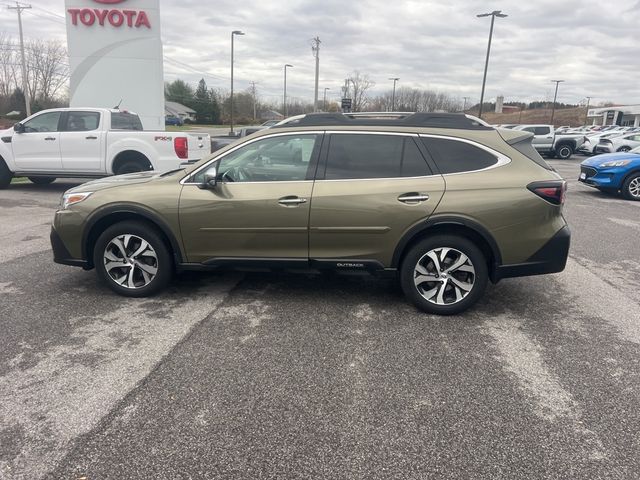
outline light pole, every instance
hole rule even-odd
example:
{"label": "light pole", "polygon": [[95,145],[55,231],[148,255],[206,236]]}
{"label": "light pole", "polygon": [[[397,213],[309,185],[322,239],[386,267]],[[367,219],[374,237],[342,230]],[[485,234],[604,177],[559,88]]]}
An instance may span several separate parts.
{"label": "light pole", "polygon": [[483,105],[485,89],[488,66],[491,46],[492,37],[494,25],[495,17],[504,18],[508,16],[508,15],[501,13],[500,9],[490,13],[478,14],[477,17],[484,17],[491,16],[491,23],[486,58],[482,86],[480,102],[479,113],[479,118],[483,117],[482,116],[483,110]]}
{"label": "light pole", "polygon": [[234,96],[233,91],[234,83],[233,78],[234,80],[234,35],[245,35],[245,33],[238,30],[236,30],[231,32],[231,83],[230,106],[230,136],[234,136],[234,131],[233,129],[234,125],[233,121],[234,111]]}
{"label": "light pole", "polygon": [[396,82],[401,78],[397,77],[390,77],[389,80],[393,80],[393,86],[392,101],[391,110],[392,112],[395,111],[395,98],[396,86]]}
{"label": "light pole", "polygon": [[323,109],[326,113],[327,109],[326,96],[328,90],[330,90],[329,86],[324,88],[323,101]]}
{"label": "light pole", "polygon": [[468,101],[470,97],[466,96],[462,98],[464,99],[463,107],[463,112],[467,111],[466,110],[467,102]]}
{"label": "light pole", "polygon": [[289,64],[285,64],[284,67],[284,87],[283,102],[283,106],[284,118],[288,118],[287,96],[287,68],[293,68],[293,65]]}
{"label": "light pole", "polygon": [[564,80],[551,80],[552,83],[556,83],[555,90],[554,98],[553,102],[552,109],[550,124],[553,125],[554,116],[555,112],[556,102],[559,84],[560,83],[564,82]]}
{"label": "light pole", "polygon": [[588,119],[588,114],[590,103],[591,97],[589,96],[586,97],[587,100],[585,118],[585,126],[587,125]]}

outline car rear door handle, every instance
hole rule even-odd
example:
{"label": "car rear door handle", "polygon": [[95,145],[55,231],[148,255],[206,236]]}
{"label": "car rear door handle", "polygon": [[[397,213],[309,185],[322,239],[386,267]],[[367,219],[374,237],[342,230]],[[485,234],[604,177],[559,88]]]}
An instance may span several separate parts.
{"label": "car rear door handle", "polygon": [[287,196],[279,199],[278,202],[280,205],[288,207],[291,206],[291,207],[306,203],[308,199],[295,196]]}
{"label": "car rear door handle", "polygon": [[45,137],[44,140],[47,141],[54,141],[57,139],[54,137]]}
{"label": "car rear door handle", "polygon": [[84,137],[88,140],[95,140],[98,138],[95,136],[86,136],[88,137]]}
{"label": "car rear door handle", "polygon": [[423,202],[429,200],[429,195],[415,192],[404,194],[398,197],[398,201],[405,203],[418,203]]}

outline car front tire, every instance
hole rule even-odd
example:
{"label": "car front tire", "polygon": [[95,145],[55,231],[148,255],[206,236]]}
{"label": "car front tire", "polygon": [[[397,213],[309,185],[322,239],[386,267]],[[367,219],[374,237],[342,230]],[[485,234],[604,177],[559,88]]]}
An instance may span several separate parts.
{"label": "car front tire", "polygon": [[454,315],[467,310],[481,298],[488,282],[488,270],[486,258],[478,247],[468,239],[453,235],[438,235],[421,240],[409,250],[402,263],[400,273],[400,282],[406,297],[417,307],[424,312],[441,315]]}
{"label": "car front tire", "polygon": [[636,201],[640,201],[640,173],[635,173],[628,177],[625,181],[622,188],[622,194],[626,199]]}
{"label": "car front tire", "polygon": [[113,225],[107,228],[98,238],[95,245],[93,258],[95,267],[100,278],[107,286],[120,295],[131,297],[144,297],[153,295],[165,288],[171,280],[173,275],[173,263],[171,254],[160,233],[156,228],[149,224],[129,221],[125,221]]}

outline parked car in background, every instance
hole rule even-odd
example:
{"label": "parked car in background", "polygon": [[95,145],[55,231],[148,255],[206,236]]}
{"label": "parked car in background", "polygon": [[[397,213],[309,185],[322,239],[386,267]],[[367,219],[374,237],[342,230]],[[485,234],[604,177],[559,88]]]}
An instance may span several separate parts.
{"label": "parked car in background", "polygon": [[587,185],[597,188],[602,191],[610,193],[614,193],[620,191],[624,197],[630,200],[640,201],[640,146],[628,152],[614,153],[598,155],[586,160],[581,163],[581,169],[579,181]]}
{"label": "parked car in background", "polygon": [[279,120],[268,120],[261,124],[261,126],[270,127],[275,125],[281,121]]}
{"label": "parked car in background", "polygon": [[601,138],[595,149],[595,153],[627,152],[639,146],[640,146],[640,133],[634,133],[620,135],[608,138]]}
{"label": "parked car in background", "polygon": [[373,120],[362,115],[322,114],[294,117],[286,124],[256,133],[192,167],[167,174],[139,173],[117,179],[90,182],[65,192],[61,208],[55,214],[51,236],[55,262],[96,270],[105,284],[121,295],[139,297],[153,294],[167,286],[175,269],[209,269],[236,267],[306,268],[397,273],[407,299],[425,312],[453,315],[470,307],[481,298],[488,281],[497,282],[502,278],[559,272],[565,268],[571,236],[562,214],[566,184],[531,146],[531,134],[509,130],[498,131],[475,118],[461,114],[416,114]]}
{"label": "parked car in background", "polygon": [[538,125],[521,125],[514,127],[514,130],[519,130],[533,133],[534,137],[532,143],[535,149],[541,153],[551,157],[556,157],[560,159],[569,159],[574,152],[576,152],[585,140],[584,134],[558,134],[552,125],[546,125],[540,124]]}
{"label": "parked car in background", "polygon": [[0,189],[8,186],[13,176],[26,176],[35,184],[49,184],[59,177],[99,177],[150,170],[163,171],[174,169],[184,163],[193,163],[211,152],[209,134],[182,133],[174,134],[163,131],[145,131],[137,114],[116,109],[86,108],[61,108],[41,111],[18,123],[11,129],[0,131]]}
{"label": "parked car in background", "polygon": [[625,132],[613,130],[612,131],[591,133],[592,134],[587,134],[584,143],[578,148],[578,152],[583,154],[592,155],[596,154],[595,149],[601,139],[612,138],[622,134]]}
{"label": "parked car in background", "polygon": [[170,126],[180,126],[185,125],[183,121],[180,117],[171,115],[167,115],[165,118],[165,125]]}

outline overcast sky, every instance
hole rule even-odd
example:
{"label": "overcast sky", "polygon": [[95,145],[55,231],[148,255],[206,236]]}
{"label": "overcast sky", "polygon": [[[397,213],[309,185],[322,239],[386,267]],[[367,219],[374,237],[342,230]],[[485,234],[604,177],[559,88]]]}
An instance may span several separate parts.
{"label": "overcast sky", "polygon": [[[165,58],[165,80],[181,78],[194,83],[202,77],[214,88],[229,89],[230,31],[237,29],[245,31],[247,36],[236,38],[235,90],[244,90],[252,80],[257,82],[258,94],[266,100],[276,100],[282,96],[282,67],[286,62],[295,65],[288,72],[288,96],[313,99],[314,65],[310,42],[316,34],[321,38],[320,69],[320,98],[324,87],[330,87],[331,98],[337,98],[345,78],[355,69],[367,74],[376,82],[375,93],[390,90],[392,83],[388,77],[400,77],[399,85],[440,90],[460,97],[469,96],[474,102],[479,100],[490,18],[476,18],[476,14],[501,9],[510,17],[496,20],[488,78],[486,99],[502,94],[508,100],[553,99],[553,79],[565,79],[560,88],[558,101],[577,104],[587,96],[593,97],[592,103],[611,101],[624,104],[640,104],[640,0],[530,0],[526,1],[436,0],[407,1],[403,0],[215,0],[161,0],[162,30]],[[34,8],[23,16],[25,38],[55,38],[66,42],[63,0],[30,0]],[[5,10],[0,15],[0,30],[17,37],[16,12]],[[191,68],[179,66],[174,61],[182,62]]]}

